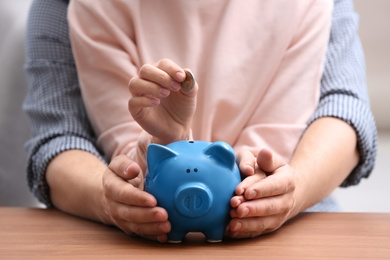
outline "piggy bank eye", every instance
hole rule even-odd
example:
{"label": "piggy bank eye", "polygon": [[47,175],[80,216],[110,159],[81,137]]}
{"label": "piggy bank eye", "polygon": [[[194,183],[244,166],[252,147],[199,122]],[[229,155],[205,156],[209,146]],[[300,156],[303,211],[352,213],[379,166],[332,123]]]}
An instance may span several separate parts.
{"label": "piggy bank eye", "polygon": [[194,168],[194,172],[198,172],[198,169],[196,168]]}
{"label": "piggy bank eye", "polygon": [[189,173],[192,171],[189,169],[187,169],[186,172]]}

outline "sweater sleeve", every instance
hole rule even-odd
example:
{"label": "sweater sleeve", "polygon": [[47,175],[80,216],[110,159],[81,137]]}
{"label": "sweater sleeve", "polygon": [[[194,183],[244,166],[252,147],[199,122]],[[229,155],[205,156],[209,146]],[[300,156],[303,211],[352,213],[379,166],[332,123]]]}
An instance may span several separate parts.
{"label": "sweater sleeve", "polygon": [[26,62],[25,66],[29,87],[29,91],[24,103],[23,108],[29,117],[32,137],[25,146],[28,151],[28,160],[27,173],[29,187],[37,198],[47,206],[52,206],[49,194],[49,187],[46,181],[45,172],[48,165],[53,158],[65,150],[78,149],[87,151],[95,155],[103,161],[103,157],[95,145],[95,135],[89,123],[80,93],[77,75],[68,34],[68,28],[66,16],[68,2],[61,0],[48,1],[44,0],[38,0],[33,2],[30,10],[26,41]]}
{"label": "sweater sleeve", "polygon": [[353,5],[351,0],[336,0],[335,3],[332,17],[331,34],[325,61],[324,72],[321,80],[320,101],[316,110],[309,123],[321,117],[335,117],[343,120],[352,126],[356,131],[358,142],[358,147],[360,154],[360,161],[358,165],[342,184],[343,187],[358,184],[362,177],[367,178],[373,169],[375,161],[377,149],[377,134],[375,122],[370,107],[369,98],[366,83],[365,64],[363,50],[358,35],[358,16],[354,11]]}

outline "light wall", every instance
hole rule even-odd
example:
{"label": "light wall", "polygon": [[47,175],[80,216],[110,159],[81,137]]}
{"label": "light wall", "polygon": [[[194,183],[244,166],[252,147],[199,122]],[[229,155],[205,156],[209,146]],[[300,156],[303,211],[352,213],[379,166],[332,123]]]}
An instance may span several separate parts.
{"label": "light wall", "polygon": [[360,16],[360,23],[359,34],[362,42],[366,57],[368,87],[371,100],[371,105],[377,125],[379,131],[390,131],[390,0],[354,0],[355,8]]}

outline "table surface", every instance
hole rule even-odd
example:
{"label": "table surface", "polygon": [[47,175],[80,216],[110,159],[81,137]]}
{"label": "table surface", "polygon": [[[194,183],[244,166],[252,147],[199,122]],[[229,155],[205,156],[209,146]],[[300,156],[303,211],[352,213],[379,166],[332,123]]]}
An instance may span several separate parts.
{"label": "table surface", "polygon": [[390,213],[302,213],[275,232],[252,239],[237,240],[227,239],[220,243],[214,244],[207,243],[203,235],[198,233],[188,234],[182,244],[161,244],[140,238],[129,237],[117,228],[108,226],[71,216],[54,209],[43,209],[0,207],[0,259],[100,259],[116,259],[137,257],[139,259],[257,259],[390,259]]}

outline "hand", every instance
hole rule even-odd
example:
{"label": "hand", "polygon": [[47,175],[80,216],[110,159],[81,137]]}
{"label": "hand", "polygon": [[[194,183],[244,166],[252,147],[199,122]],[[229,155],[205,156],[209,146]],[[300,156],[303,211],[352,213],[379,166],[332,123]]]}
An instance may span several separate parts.
{"label": "hand", "polygon": [[129,110],[135,121],[147,132],[154,137],[153,142],[162,144],[166,144],[180,140],[187,140],[191,135],[191,121],[196,109],[196,97],[198,88],[197,83],[192,91],[188,92],[181,90],[180,82],[185,81],[185,75],[184,70],[172,61],[168,59],[162,59],[154,65],[146,64],[140,68],[139,75],[132,78],[129,83],[129,89],[132,95],[129,101]]}
{"label": "hand", "polygon": [[105,197],[105,203],[106,211],[112,223],[116,225],[126,233],[130,235],[138,235],[146,238],[163,242],[167,242],[167,234],[170,230],[171,226],[168,220],[168,215],[165,209],[156,206],[157,202],[153,196],[143,190],[143,185],[144,181],[143,174],[138,165],[126,156],[120,155],[112,160],[105,172],[103,176],[103,185]]}
{"label": "hand", "polygon": [[294,205],[294,196],[295,184],[294,173],[291,167],[275,154],[266,149],[262,149],[256,159],[253,154],[247,151],[240,152],[237,157],[241,173],[247,176],[236,188],[235,193],[237,194],[231,200],[232,209],[231,214],[232,219],[229,224],[230,236],[234,238],[243,238],[254,237],[274,231],[284,224],[290,218],[290,213]]}

